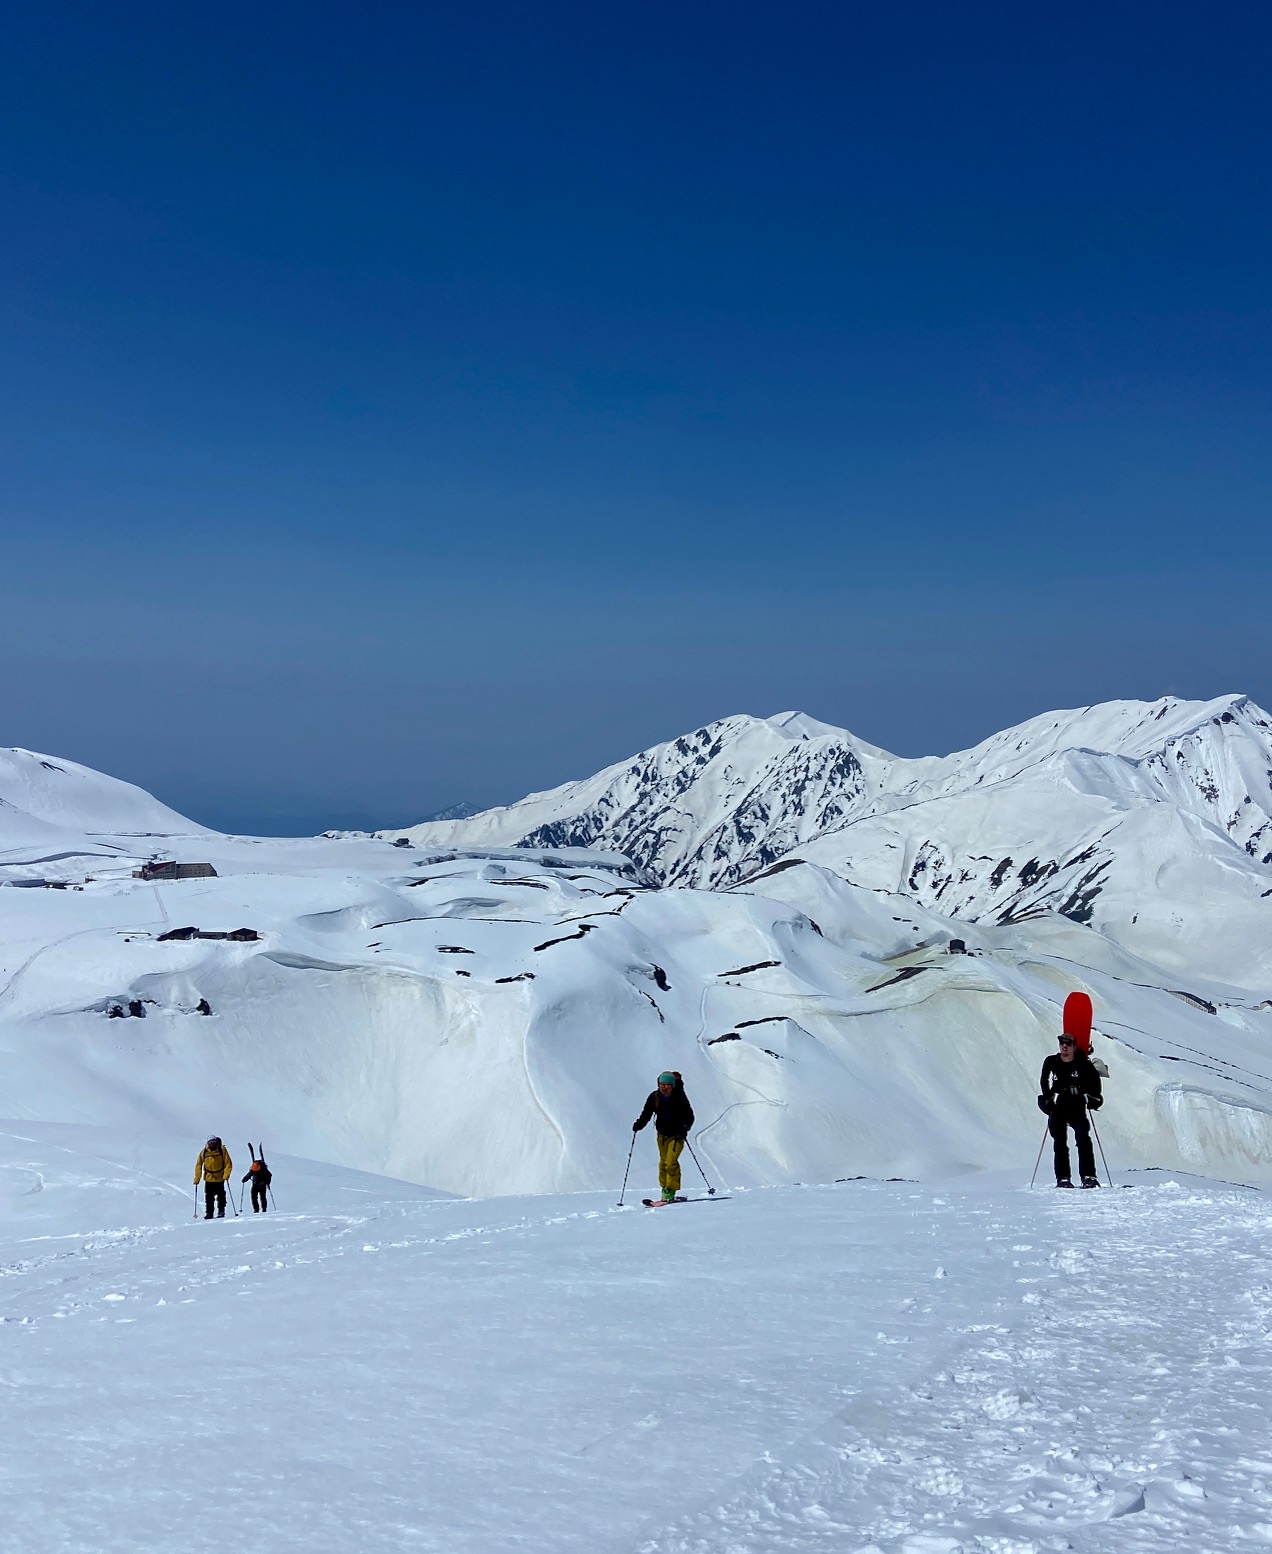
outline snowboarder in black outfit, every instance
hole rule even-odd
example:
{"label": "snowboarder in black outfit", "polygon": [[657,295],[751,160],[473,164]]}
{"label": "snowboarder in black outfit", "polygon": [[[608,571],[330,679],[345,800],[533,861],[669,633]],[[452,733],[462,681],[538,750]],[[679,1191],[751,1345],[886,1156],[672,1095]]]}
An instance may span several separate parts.
{"label": "snowboarder in black outfit", "polygon": [[265,1163],[262,1150],[260,1158],[253,1158],[250,1168],[241,1180],[244,1183],[251,1182],[251,1204],[254,1212],[268,1212],[268,1191],[272,1178],[272,1173]]}
{"label": "snowboarder in black outfit", "polygon": [[1096,1172],[1088,1112],[1099,1109],[1103,1100],[1100,1076],[1087,1055],[1079,1050],[1074,1036],[1066,1033],[1060,1036],[1058,1052],[1047,1057],[1042,1067],[1038,1105],[1049,1117],[1049,1131],[1053,1140],[1056,1181],[1059,1188],[1073,1187],[1067,1133],[1072,1126],[1077,1146],[1080,1179],[1082,1188],[1096,1188],[1100,1185]]}
{"label": "snowboarder in black outfit", "polygon": [[648,1096],[641,1114],[633,1126],[634,1133],[642,1130],[652,1117],[656,1117],[656,1130],[659,1155],[659,1178],[663,1202],[673,1202],[679,1192],[681,1181],[679,1159],[694,1120],[694,1113],[684,1090],[682,1078],[678,1072],[666,1071],[659,1075],[656,1089]]}

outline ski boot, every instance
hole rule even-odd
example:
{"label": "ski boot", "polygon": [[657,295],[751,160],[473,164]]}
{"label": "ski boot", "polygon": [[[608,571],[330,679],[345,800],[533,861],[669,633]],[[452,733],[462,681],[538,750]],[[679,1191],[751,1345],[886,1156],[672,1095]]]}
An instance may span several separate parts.
{"label": "ski boot", "polygon": [[1069,1189],[1073,1189],[1073,1182],[1068,1178],[1058,1178],[1056,1184],[1056,1188]]}
{"label": "ski boot", "polygon": [[1085,1189],[1098,1188],[1102,1185],[1096,1176],[1085,1176],[1081,1178],[1081,1187]]}

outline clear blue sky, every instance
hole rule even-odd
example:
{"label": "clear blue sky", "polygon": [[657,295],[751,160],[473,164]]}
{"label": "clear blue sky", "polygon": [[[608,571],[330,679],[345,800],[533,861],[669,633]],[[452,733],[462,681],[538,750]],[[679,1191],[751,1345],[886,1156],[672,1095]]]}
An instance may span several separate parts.
{"label": "clear blue sky", "polygon": [[199,819],[244,829],[309,829],[343,821],[406,822],[456,799],[491,803],[577,776],[715,716],[800,708],[908,755],[957,748],[1031,713],[1105,698],[1244,691],[1271,702],[1272,318],[1272,8],[1250,4],[662,3],[88,5],[14,2],[0,69],[0,743],[42,748],[128,776]]}

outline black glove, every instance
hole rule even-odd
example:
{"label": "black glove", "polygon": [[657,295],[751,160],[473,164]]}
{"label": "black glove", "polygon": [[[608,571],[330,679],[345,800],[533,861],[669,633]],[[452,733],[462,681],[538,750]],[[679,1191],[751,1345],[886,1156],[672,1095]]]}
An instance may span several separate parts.
{"label": "black glove", "polygon": [[1093,1095],[1087,1097],[1087,1104],[1089,1109],[1093,1111],[1100,1109],[1103,1103],[1103,1097]]}
{"label": "black glove", "polygon": [[1049,1115],[1052,1110],[1052,1101],[1050,1096],[1043,1094],[1039,1094],[1037,1098],[1037,1103],[1040,1110]]}
{"label": "black glove", "polygon": [[632,1129],[633,1135],[639,1131],[640,1131],[641,1125],[637,1122],[632,1125]]}

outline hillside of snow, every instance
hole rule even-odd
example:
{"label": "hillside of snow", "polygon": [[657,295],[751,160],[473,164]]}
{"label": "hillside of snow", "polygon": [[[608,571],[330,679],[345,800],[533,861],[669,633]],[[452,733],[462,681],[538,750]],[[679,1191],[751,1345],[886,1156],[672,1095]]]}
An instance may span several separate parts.
{"label": "hillside of snow", "polygon": [[205,829],[177,814],[142,789],[70,761],[15,748],[0,750],[0,850],[23,846],[79,846],[86,834],[98,840],[86,856],[112,851],[111,835],[126,836],[130,842],[113,845],[116,853],[133,853],[140,838],[205,835]]}
{"label": "hillside of snow", "polygon": [[[1261,972],[1267,899],[1251,890],[1268,866],[1227,833],[1174,801],[1113,808],[1112,859],[1090,914],[1046,905],[1044,869],[1022,885],[1023,795],[1036,798],[1036,834],[1076,807],[1048,810],[1036,794],[1049,763],[1078,759],[1040,727],[1032,763],[1014,741],[984,752],[985,782],[959,792],[932,761],[908,801],[877,791],[870,808],[723,889],[662,886],[620,853],[551,846],[435,846],[405,838],[252,839],[202,832],[140,794],[118,812],[134,830],[102,831],[111,805],[138,791],[74,768],[80,806],[62,804],[55,848],[24,828],[49,822],[30,797],[37,757],[17,752],[0,797],[19,819],[0,835],[0,1041],[10,1116],[48,1122],[280,1140],[294,1154],[468,1194],[579,1192],[619,1181],[635,1116],[661,1068],[679,1068],[698,1115],[693,1146],[706,1173],[743,1185],[1022,1168],[1036,1154],[1042,1121],[1033,1103],[1039,1066],[1054,1044],[1067,991],[1090,991],[1110,1082],[1100,1128],[1112,1161],[1262,1182],[1272,1179],[1272,1008]],[[865,853],[846,865],[833,847],[874,826],[879,860],[907,814],[958,816],[993,782],[1003,797],[980,816],[994,847],[948,830],[948,848],[1014,848],[1017,907],[982,911],[962,881],[966,916],[945,915],[948,893],[866,870]],[[1221,747],[1261,716],[1248,707],[1202,720],[1178,706],[1160,717],[1107,712],[1134,751],[1112,759],[1113,770],[1157,761],[1152,723],[1174,752]],[[164,855],[214,866],[216,877],[151,882],[135,877],[143,862]],[[1257,787],[1242,745],[1210,780],[1218,792]],[[833,737],[804,719],[763,735],[795,752]],[[1192,781],[1174,758],[1127,783]],[[971,954],[949,954],[950,937],[963,938]]]}
{"label": "hillside of snow", "polygon": [[751,1190],[662,1212],[616,1206],[616,1191],[473,1202],[272,1152],[277,1211],[209,1223],[191,1218],[191,1139],[146,1132],[5,1123],[0,1129],[0,1380],[11,1418],[0,1490],[6,1551],[183,1554],[195,1549],[384,1554],[1029,1554],[1258,1549],[1267,1545],[1272,1344],[1272,1206],[1265,1194],[1156,1172],[1121,1177],[1130,1190],[1055,1194],[989,1175],[946,1184],[864,1182]]}

